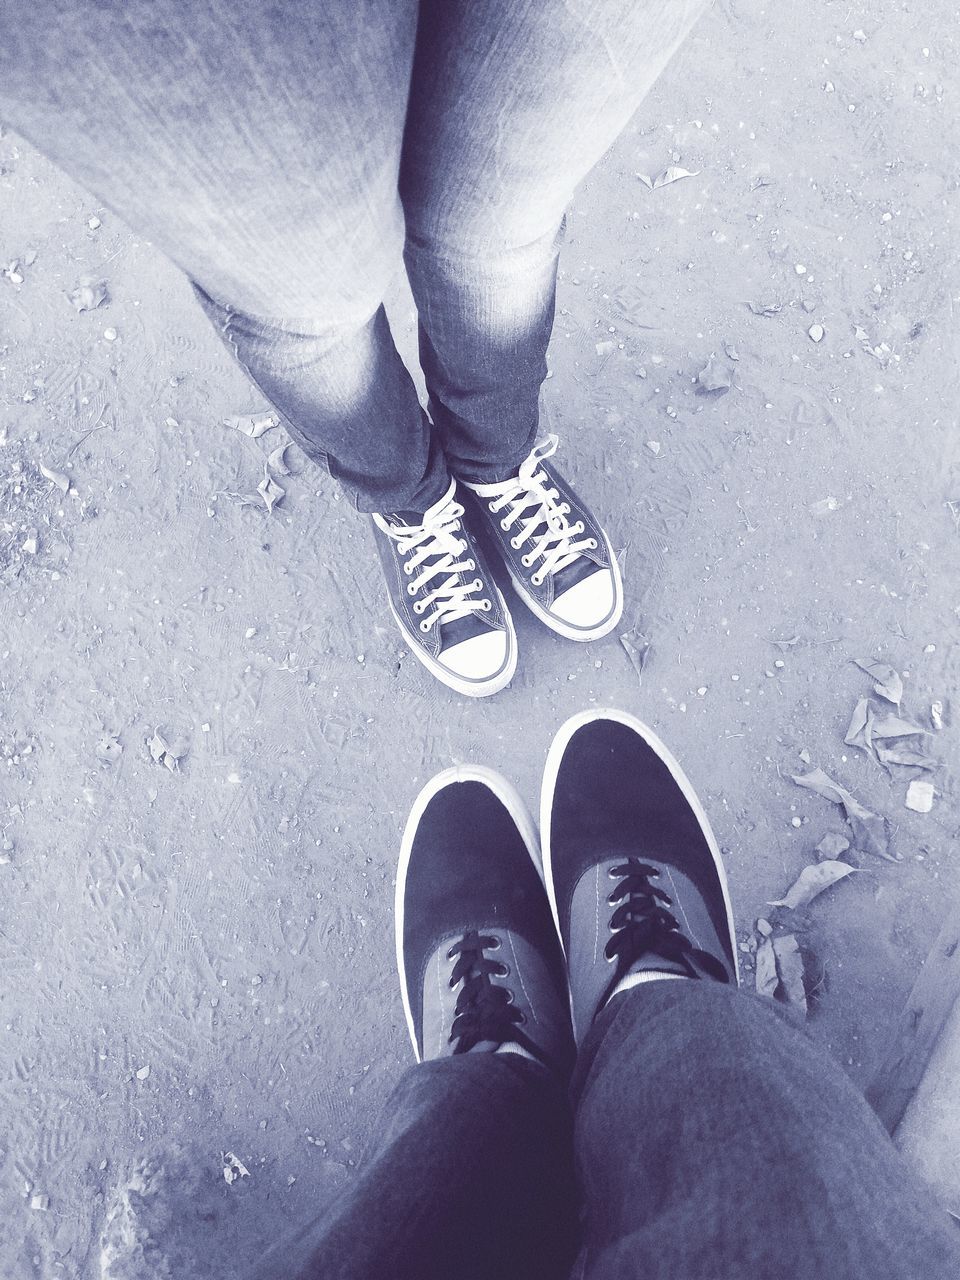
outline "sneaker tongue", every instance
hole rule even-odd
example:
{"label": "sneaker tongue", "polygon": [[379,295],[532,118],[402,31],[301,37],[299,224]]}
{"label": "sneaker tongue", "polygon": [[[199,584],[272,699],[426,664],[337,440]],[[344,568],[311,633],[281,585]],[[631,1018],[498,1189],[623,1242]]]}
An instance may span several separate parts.
{"label": "sneaker tongue", "polygon": [[553,574],[554,596],[556,598],[575,585],[599,570],[600,566],[592,560],[581,554],[571,563]]}
{"label": "sneaker tongue", "polygon": [[389,523],[403,525],[403,526],[417,528],[423,525],[424,513],[413,511],[395,511],[388,514],[386,517]]}

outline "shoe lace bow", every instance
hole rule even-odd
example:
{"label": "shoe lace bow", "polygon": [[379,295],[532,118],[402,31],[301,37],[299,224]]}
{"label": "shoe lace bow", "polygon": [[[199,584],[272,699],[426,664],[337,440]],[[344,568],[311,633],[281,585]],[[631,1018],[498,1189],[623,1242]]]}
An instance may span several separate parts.
{"label": "shoe lace bow", "polygon": [[608,897],[608,904],[615,907],[609,923],[612,934],[605,947],[606,958],[617,963],[614,974],[608,987],[607,996],[636,961],[645,955],[655,955],[682,968],[688,977],[698,978],[704,975],[724,983],[730,982],[727,970],[715,956],[693,945],[683,933],[677,920],[667,908],[672,905],[672,898],[651,881],[659,876],[659,869],[630,856],[626,861],[611,868],[609,875],[618,882]]}
{"label": "shoe lace bow", "polygon": [[586,531],[583,521],[570,522],[567,518],[571,511],[570,505],[560,500],[560,495],[546,471],[540,467],[541,462],[558,451],[558,437],[552,434],[535,447],[521,465],[517,476],[492,489],[486,489],[489,510],[496,515],[505,510],[500,522],[505,533],[516,526],[517,530],[511,538],[511,544],[517,551],[529,542],[529,549],[520,557],[525,568],[531,568],[538,560],[543,561],[530,577],[535,585],[541,585],[544,580],[575,561],[583,552],[596,549],[598,541],[592,537],[578,537]]}

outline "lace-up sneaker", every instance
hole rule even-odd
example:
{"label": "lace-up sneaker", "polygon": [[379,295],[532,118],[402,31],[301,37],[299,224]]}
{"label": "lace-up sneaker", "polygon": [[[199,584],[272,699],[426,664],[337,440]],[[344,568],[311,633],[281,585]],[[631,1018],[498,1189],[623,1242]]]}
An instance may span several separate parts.
{"label": "lace-up sneaker", "polygon": [[463,522],[464,508],[456,501],[454,481],[444,497],[422,516],[403,513],[372,515],[374,533],[387,584],[391,609],[407,644],[423,664],[444,683],[463,695],[477,697],[494,694],[508,685],[516,670],[517,648],[513,624],[505,602],[485,564],[478,546]]}
{"label": "lace-up sneaker", "polygon": [[539,870],[539,854],[534,825],[519,796],[504,778],[482,767],[462,766],[441,772],[422,790],[413,807],[403,836],[396,890],[397,958],[404,1009],[417,1061],[464,1053],[520,1050],[565,1075],[571,1066],[573,1051],[562,956]]}
{"label": "lace-up sneaker", "polygon": [[663,975],[737,983],[738,973],[734,928],[724,869],[715,837],[690,783],[672,755],[647,726],[623,711],[605,710],[577,714],[560,729],[549,750],[540,799],[545,884],[566,956],[574,1026],[578,1040],[583,1038],[597,1013],[617,990]]}
{"label": "lace-up sneaker", "polygon": [[603,637],[614,628],[622,616],[623,601],[621,577],[610,540],[598,522],[548,460],[558,449],[558,437],[551,434],[527,456],[515,477],[498,484],[461,483],[475,496],[475,503],[493,537],[519,595],[538,618],[557,633],[569,639],[587,641]]}

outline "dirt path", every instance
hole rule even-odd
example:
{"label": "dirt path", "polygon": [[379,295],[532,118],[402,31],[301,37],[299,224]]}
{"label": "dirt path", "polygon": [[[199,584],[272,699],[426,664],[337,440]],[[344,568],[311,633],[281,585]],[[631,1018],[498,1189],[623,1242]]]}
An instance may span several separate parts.
{"label": "dirt path", "polygon": [[[382,605],[369,533],[328,481],[292,447],[285,496],[273,512],[245,503],[281,433],[247,439],[221,420],[263,407],[219,346],[175,271],[12,134],[0,144],[0,590],[0,838],[0,1110],[1,1275],[94,1277],[106,1199],[136,1157],[170,1143],[176,1242],[204,1259],[196,1273],[224,1278],[281,1224],[296,1222],[349,1178],[383,1099],[409,1055],[393,970],[392,887],[399,827],[416,789],[435,770],[460,759],[488,762],[510,773],[532,802],[549,737],[567,715],[592,703],[627,706],[663,734],[698,784],[726,851],[743,938],[800,870],[825,832],[845,830],[839,810],[788,779],[818,764],[890,821],[897,864],[873,858],[809,909],[803,936],[817,1005],[810,1025],[861,1083],[945,913],[960,897],[952,700],[960,675],[960,476],[956,424],[958,49],[944,23],[888,5],[726,3],[704,20],[638,118],[579,194],[570,222],[546,400],[564,468],[605,517],[626,569],[629,625],[654,641],[640,680],[618,638],[577,649],[518,615],[521,667],[512,688],[487,705],[459,702],[431,682],[405,651]],[[904,675],[903,712],[931,729],[930,704],[943,701],[945,726],[927,745],[943,761],[930,814],[903,807],[910,770],[887,772],[843,739],[853,705],[872,684],[849,660],[876,655]],[[65,298],[82,277],[107,281],[109,301],[81,314]],[[155,730],[181,755],[176,772],[150,757]],[[642,182],[673,164],[698,173],[652,191]],[[250,1177],[222,1178],[222,1152],[235,1152]],[[695,380],[712,356],[715,379],[733,384],[708,393]],[[38,464],[67,475],[65,494]]]}

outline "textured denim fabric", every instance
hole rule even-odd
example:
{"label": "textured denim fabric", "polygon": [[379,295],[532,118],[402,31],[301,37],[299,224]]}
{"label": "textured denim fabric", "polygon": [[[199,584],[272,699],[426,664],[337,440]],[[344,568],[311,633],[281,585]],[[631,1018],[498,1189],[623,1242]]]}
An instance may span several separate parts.
{"label": "textured denim fabric", "polygon": [[[538,400],[553,317],[556,269],[564,211],[574,187],[613,141],[705,5],[704,0],[345,0],[319,5],[262,0],[0,0],[0,115],[178,263],[197,285],[201,301],[229,346],[313,459],[325,460],[364,510],[424,510],[444,494],[451,471],[476,482],[504,479],[531,448],[538,431]],[[404,248],[407,269],[420,316],[420,349],[435,429],[431,428],[392,341],[381,304]]]}
{"label": "textured denim fabric", "polygon": [[[788,1276],[795,1280],[955,1280],[960,1273],[960,1233],[911,1175],[866,1102],[836,1064],[774,1004],[706,980],[645,984],[615,998],[594,1024],[584,1045],[571,1091],[575,1138],[571,1149],[569,1109],[556,1083],[540,1064],[506,1055],[464,1055],[409,1068],[385,1109],[374,1151],[355,1183],[327,1212],[257,1265],[249,1280],[361,1280],[388,1275],[395,1280],[540,1280],[745,1280]],[[576,1167],[582,1225],[577,1237],[573,1196]]]}

